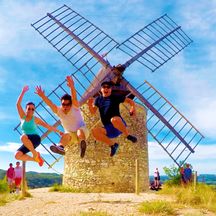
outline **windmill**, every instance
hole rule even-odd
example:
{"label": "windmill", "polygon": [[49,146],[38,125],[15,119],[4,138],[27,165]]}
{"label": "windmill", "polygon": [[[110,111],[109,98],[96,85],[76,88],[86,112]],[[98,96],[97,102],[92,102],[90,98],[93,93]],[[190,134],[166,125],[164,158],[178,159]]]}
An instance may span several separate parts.
{"label": "windmill", "polygon": [[[133,86],[127,78],[126,70],[129,69],[131,64],[141,64],[144,68],[153,72],[159,68],[190,44],[192,41],[178,25],[166,14],[155,20],[137,32],[120,44],[88,20],[66,5],[63,6],[50,13],[45,16],[36,22],[31,26],[50,43],[73,67],[74,71],[71,75],[75,81],[81,105],[85,105],[86,101],[99,93],[101,81],[108,80],[114,83],[114,91],[119,92],[131,98],[138,104],[146,109],[148,113],[147,123],[147,131],[179,167],[184,163],[204,137],[160,92],[147,81],[143,82],[137,87]],[[127,55],[129,59],[115,66],[111,65],[109,61],[104,58],[103,53],[109,54],[115,49],[121,51]],[[65,93],[65,80],[55,90],[50,93],[49,97],[56,100],[60,98],[60,91]],[[52,115],[46,107],[41,102],[38,106],[43,108]],[[49,137],[49,131],[43,133],[43,138]],[[53,116],[56,126],[61,123]],[[86,112],[84,107],[83,112]]]}

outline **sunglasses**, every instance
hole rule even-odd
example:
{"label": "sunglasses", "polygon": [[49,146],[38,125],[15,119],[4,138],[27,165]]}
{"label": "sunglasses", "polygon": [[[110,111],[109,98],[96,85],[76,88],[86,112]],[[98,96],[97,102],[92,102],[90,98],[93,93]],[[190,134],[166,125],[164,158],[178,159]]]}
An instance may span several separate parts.
{"label": "sunglasses", "polygon": [[62,106],[71,106],[71,103],[62,103]]}
{"label": "sunglasses", "polygon": [[29,108],[26,110],[30,111],[30,110],[34,111],[36,109],[32,108]]}
{"label": "sunglasses", "polygon": [[101,87],[104,88],[110,89],[112,87],[108,85],[104,85],[104,86]]}

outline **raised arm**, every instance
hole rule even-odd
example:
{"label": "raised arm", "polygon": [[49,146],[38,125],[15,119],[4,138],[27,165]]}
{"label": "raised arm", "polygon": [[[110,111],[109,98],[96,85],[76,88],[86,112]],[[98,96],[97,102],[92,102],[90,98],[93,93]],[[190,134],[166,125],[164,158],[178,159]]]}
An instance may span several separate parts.
{"label": "raised arm", "polygon": [[89,108],[89,110],[91,114],[95,114],[97,110],[97,108],[94,104],[94,98],[89,98],[89,101],[88,99],[87,104]]}
{"label": "raised arm", "polygon": [[53,103],[46,95],[45,97],[45,93],[44,90],[40,87],[42,86],[36,86],[35,92],[40,98],[41,96],[41,98],[51,109],[54,113],[57,113],[58,107],[54,104]]}
{"label": "raised arm", "polygon": [[61,135],[63,135],[63,132],[59,130],[55,127],[48,124],[39,118],[37,117],[35,117],[35,123],[40,125],[46,128],[50,131],[53,131],[59,133]]}
{"label": "raised arm", "polygon": [[131,116],[135,115],[134,116],[136,115],[135,103],[132,99],[128,98],[125,98],[125,101],[123,101],[129,104],[130,104],[131,108],[130,106],[130,111],[129,111]]}
{"label": "raised arm", "polygon": [[78,108],[79,106],[79,101],[77,99],[77,95],[76,90],[74,86],[74,82],[72,78],[69,76],[66,77],[68,88],[69,86],[71,93],[73,107],[74,106]]}
{"label": "raised arm", "polygon": [[16,105],[17,107],[18,113],[21,119],[24,117],[25,113],[21,105],[24,94],[29,90],[29,87],[28,86],[24,86],[21,93],[18,98],[17,101]]}

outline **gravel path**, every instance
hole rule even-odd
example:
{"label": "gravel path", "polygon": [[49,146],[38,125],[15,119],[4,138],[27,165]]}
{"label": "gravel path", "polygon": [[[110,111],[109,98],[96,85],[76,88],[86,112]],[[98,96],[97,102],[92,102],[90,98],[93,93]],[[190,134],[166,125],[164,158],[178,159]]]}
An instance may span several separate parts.
{"label": "gravel path", "polygon": [[[4,206],[0,207],[0,216],[41,216],[45,215],[50,216],[78,216],[82,212],[103,212],[108,214],[106,215],[117,216],[136,216],[143,215],[138,212],[138,207],[141,202],[148,200],[163,199],[170,200],[172,199],[155,193],[142,193],[138,195],[131,193],[70,193],[48,192],[49,188],[42,188],[38,189],[30,190],[32,198],[27,198],[23,200],[18,200],[9,203]],[[185,209],[189,215],[194,215],[193,213],[195,213],[193,209]],[[195,215],[212,215],[206,212],[203,214],[199,214],[201,213],[197,211]],[[183,212],[178,215],[185,215]]]}
{"label": "gravel path", "polygon": [[38,189],[30,190],[32,198],[27,198],[23,200],[19,200],[9,203],[4,206],[0,207],[0,215],[5,216],[16,216],[37,216],[41,215],[62,216],[66,216],[79,215],[80,212],[97,212],[101,211],[114,216],[139,215],[137,208],[138,204],[143,201],[148,200],[156,199],[160,199],[159,195],[152,193],[141,193],[140,195],[136,195],[132,193],[70,193],[48,192],[49,188],[42,188]]}

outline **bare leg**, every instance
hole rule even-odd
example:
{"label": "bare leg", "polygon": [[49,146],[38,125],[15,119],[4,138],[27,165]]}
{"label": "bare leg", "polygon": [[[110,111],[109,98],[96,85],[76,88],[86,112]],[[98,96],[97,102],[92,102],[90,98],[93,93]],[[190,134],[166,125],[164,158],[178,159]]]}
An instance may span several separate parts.
{"label": "bare leg", "polygon": [[17,160],[28,161],[32,161],[36,162],[34,158],[26,154],[24,154],[20,151],[17,151],[15,155],[15,157]]}
{"label": "bare leg", "polygon": [[127,137],[129,134],[127,127],[125,125],[120,117],[116,116],[112,118],[111,117],[111,122],[115,128],[116,128],[120,131]]}
{"label": "bare leg", "polygon": [[37,156],[37,152],[34,148],[33,144],[32,143],[28,138],[27,135],[22,135],[21,138],[21,140],[25,147],[29,149],[31,152],[33,156],[33,158],[36,158]]}
{"label": "bare leg", "polygon": [[69,134],[65,133],[61,138],[60,143],[59,141],[59,145],[63,146],[64,147],[70,142],[71,138],[71,136]]}
{"label": "bare leg", "polygon": [[78,129],[77,132],[77,136],[79,140],[80,141],[85,140],[85,138],[86,140],[85,135],[82,129]]}
{"label": "bare leg", "polygon": [[99,141],[103,142],[110,146],[111,146],[115,144],[115,142],[108,138],[106,134],[106,130],[103,128],[94,128],[93,130],[92,128],[92,133],[95,139]]}
{"label": "bare leg", "polygon": [[78,129],[77,132],[77,136],[79,140],[80,146],[80,157],[83,158],[85,156],[86,148],[85,135],[83,130],[82,129]]}

